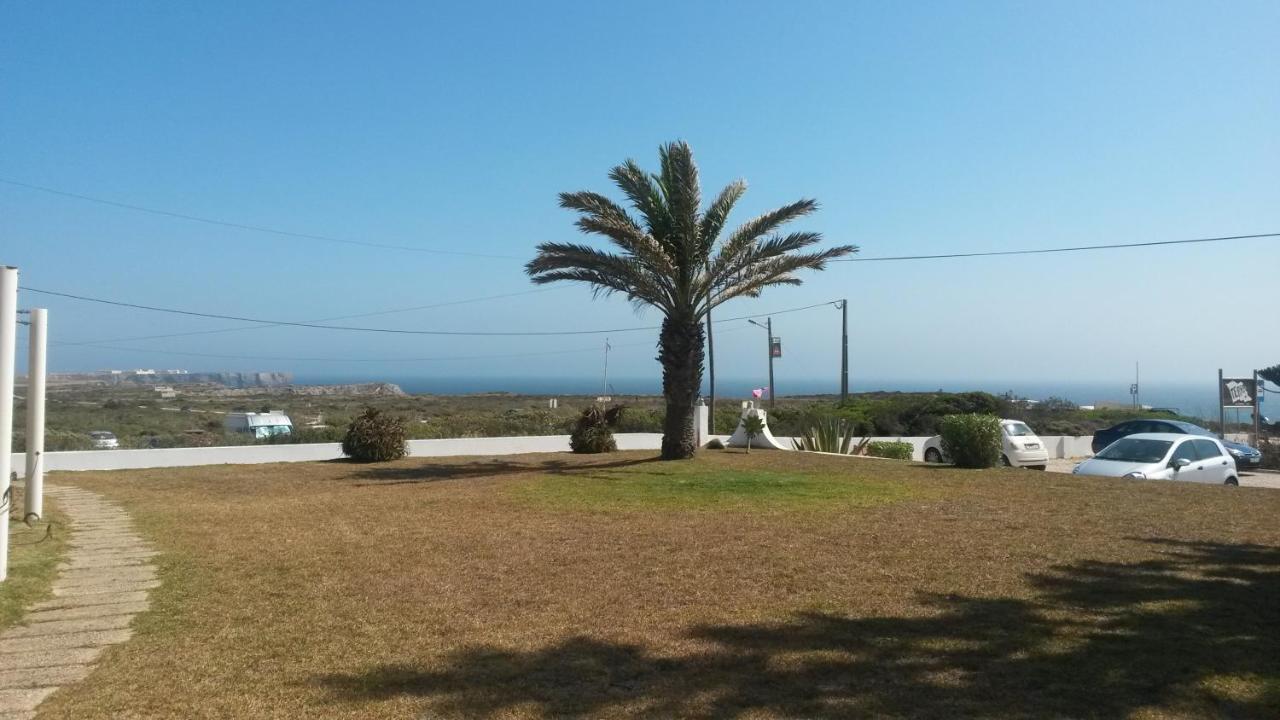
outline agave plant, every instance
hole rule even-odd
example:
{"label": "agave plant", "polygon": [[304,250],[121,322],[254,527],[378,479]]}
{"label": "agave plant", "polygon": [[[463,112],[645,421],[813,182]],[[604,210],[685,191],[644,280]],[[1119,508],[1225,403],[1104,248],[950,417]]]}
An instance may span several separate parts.
{"label": "agave plant", "polygon": [[807,429],[802,430],[799,438],[793,439],[793,444],[796,450],[814,452],[822,452],[844,454],[862,454],[870,438],[863,438],[857,445],[853,445],[853,425],[842,419],[828,417],[816,419]]}
{"label": "agave plant", "polygon": [[573,243],[540,244],[537,255],[525,268],[535,284],[569,281],[587,283],[598,294],[621,293],[637,307],[655,307],[664,315],[658,343],[658,359],[663,367],[663,391],[666,404],[662,446],[663,459],[691,458],[696,450],[693,411],[702,380],[705,334],[702,322],[713,307],[737,297],[757,297],[769,286],[801,284],[797,272],[823,269],[828,261],[857,251],[851,244],[813,251],[822,238],[817,232],[779,233],[782,226],[817,209],[816,200],[804,199],[764,213],[723,235],[729,214],[746,189],[745,181],[731,182],[704,210],[697,168],[689,145],[679,141],[660,147],[660,173],[650,174],[629,160],[614,168],[609,175],[638,216],[598,192],[561,193],[560,205],[581,214],[575,225],[584,232],[605,237],[619,253]]}

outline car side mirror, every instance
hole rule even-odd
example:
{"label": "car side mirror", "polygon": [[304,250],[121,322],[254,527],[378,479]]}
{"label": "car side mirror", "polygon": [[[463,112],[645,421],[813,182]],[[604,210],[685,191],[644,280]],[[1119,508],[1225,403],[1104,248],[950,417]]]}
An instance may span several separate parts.
{"label": "car side mirror", "polygon": [[1185,458],[1180,458],[1171,462],[1170,465],[1175,471],[1182,469],[1190,465],[1191,461]]}

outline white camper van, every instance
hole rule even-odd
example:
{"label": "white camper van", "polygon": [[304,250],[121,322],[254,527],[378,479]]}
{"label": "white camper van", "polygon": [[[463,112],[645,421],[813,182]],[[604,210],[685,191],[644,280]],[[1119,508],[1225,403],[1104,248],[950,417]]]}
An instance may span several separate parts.
{"label": "white camper van", "polygon": [[266,412],[233,412],[226,415],[224,425],[227,431],[232,432],[247,433],[258,439],[263,439],[281,435],[288,435],[292,433],[293,425],[288,415],[283,410],[273,410]]}

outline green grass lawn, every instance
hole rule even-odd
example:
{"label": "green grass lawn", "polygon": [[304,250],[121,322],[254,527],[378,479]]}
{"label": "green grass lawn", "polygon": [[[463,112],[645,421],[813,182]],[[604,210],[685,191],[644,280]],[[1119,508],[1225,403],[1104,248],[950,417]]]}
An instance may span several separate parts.
{"label": "green grass lawn", "polygon": [[709,510],[750,509],[771,511],[797,509],[837,511],[891,502],[912,496],[913,491],[902,484],[866,478],[842,478],[834,473],[745,469],[727,472],[698,463],[647,462],[592,470],[587,472],[550,474],[507,488],[512,495],[529,502],[562,509],[602,509],[631,510],[647,508],[678,510],[702,509]]}
{"label": "green grass lawn", "polygon": [[22,486],[14,484],[9,536],[10,552],[7,578],[0,586],[0,629],[7,628],[20,620],[28,607],[38,601],[49,597],[52,584],[57,572],[56,567],[64,555],[69,532],[62,516],[47,497],[44,503],[46,518],[30,527],[21,521],[23,502]]}
{"label": "green grass lawn", "polygon": [[643,453],[423,459],[368,466],[341,462],[60,474],[54,481],[97,490],[134,513],[140,531],[163,552],[157,560],[164,581],[129,642],[116,647],[89,678],[46,701],[40,718],[504,718],[691,717],[1280,718],[1280,491],[1116,480],[1010,470],[976,471],[788,452],[707,452],[691,462],[665,463]]}

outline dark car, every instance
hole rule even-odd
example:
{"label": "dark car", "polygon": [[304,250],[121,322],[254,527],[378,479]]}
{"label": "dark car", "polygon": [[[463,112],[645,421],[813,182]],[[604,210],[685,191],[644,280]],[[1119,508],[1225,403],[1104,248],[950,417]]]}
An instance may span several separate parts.
{"label": "dark car", "polygon": [[[1194,424],[1180,421],[1158,419],[1129,420],[1098,432],[1093,436],[1092,449],[1095,454],[1120,438],[1139,433],[1168,433],[1197,435],[1218,438],[1218,436],[1207,429]],[[1223,444],[1236,462],[1239,470],[1260,465],[1262,457],[1260,451],[1245,444],[1222,440]]]}

